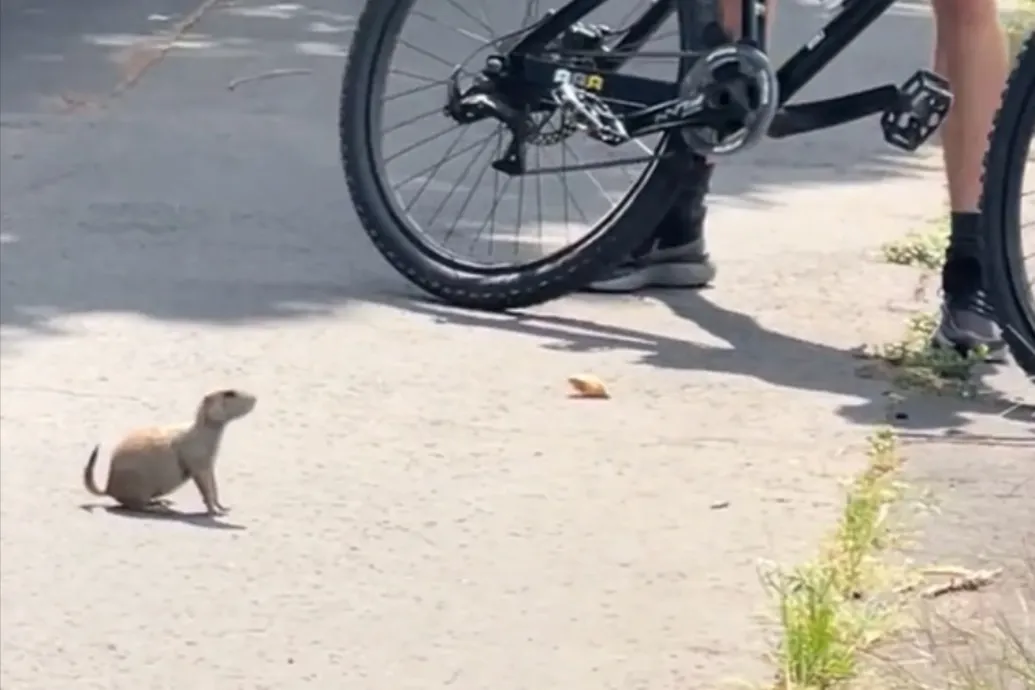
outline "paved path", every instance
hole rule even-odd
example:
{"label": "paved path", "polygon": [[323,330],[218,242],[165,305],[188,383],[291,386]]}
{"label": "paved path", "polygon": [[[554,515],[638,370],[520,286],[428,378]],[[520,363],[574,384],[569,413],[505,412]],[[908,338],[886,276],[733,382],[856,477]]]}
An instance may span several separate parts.
{"label": "paved path", "polygon": [[[718,288],[699,295],[611,299],[571,297],[517,318],[467,314],[416,302],[360,236],[339,171],[334,119],[343,48],[356,4],[267,5],[251,0],[212,9],[171,53],[118,99],[94,104],[149,57],[133,45],[195,9],[188,0],[4,1],[2,31],[2,448],[0,517],[4,690],[341,687],[382,689],[711,688],[723,678],[762,679],[766,604],[755,571],[760,558],[793,562],[809,555],[838,508],[838,481],[860,465],[853,451],[884,414],[883,385],[855,377],[847,348],[898,336],[916,276],[869,260],[875,247],[940,213],[936,151],[906,159],[885,148],[872,122],[794,142],[769,144],[720,171],[713,216],[714,249],[722,268]],[[256,414],[229,431],[220,471],[231,517],[222,530],[204,522],[155,521],[81,510],[80,464],[96,440],[109,444],[132,424],[184,419],[203,390],[228,385],[252,388],[262,397]],[[905,7],[839,62],[813,92],[878,78],[898,79],[924,60],[930,31],[922,12]],[[1030,446],[997,445],[933,451],[928,443],[915,460],[937,482],[979,466],[1030,479]],[[948,426],[979,434],[993,427],[988,408],[919,402],[910,409],[910,434],[931,435]],[[1016,499],[977,498],[989,532],[1031,516],[1031,482]],[[602,405],[566,400],[564,378],[575,371],[597,372],[616,396]],[[788,5],[777,37],[784,48],[804,40],[820,23],[812,11]],[[225,88],[235,78],[287,66],[311,69],[311,75]],[[1030,428],[1001,419],[992,433],[1030,439]],[[198,499],[185,489],[179,504],[194,510]],[[999,385],[1022,390],[1007,374]]]}

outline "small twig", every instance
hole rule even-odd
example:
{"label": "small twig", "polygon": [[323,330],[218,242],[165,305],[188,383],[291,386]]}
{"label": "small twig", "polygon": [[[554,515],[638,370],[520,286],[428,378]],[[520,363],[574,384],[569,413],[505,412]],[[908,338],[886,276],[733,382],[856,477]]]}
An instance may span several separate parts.
{"label": "small twig", "polygon": [[895,595],[902,595],[914,592],[922,582],[918,577],[909,581],[899,585],[892,590]]}
{"label": "small twig", "polygon": [[935,576],[947,576],[955,578],[962,578],[970,576],[974,571],[965,567],[954,565],[937,565],[925,567],[921,571],[922,575],[926,577]]}
{"label": "small twig", "polygon": [[997,569],[973,571],[962,577],[954,577],[947,582],[933,585],[921,591],[921,598],[936,598],[951,593],[965,591],[975,591],[990,584],[1003,573],[1002,567]]}
{"label": "small twig", "polygon": [[112,96],[117,96],[136,85],[145,72],[163,59],[178,41],[214,7],[223,0],[204,0],[197,7],[167,32],[131,46],[125,52],[125,72],[123,78],[113,89]]}
{"label": "small twig", "polygon": [[228,84],[227,89],[231,91],[246,83],[287,76],[311,74],[313,70],[302,68],[286,68],[284,69],[277,69],[266,72],[239,78],[232,81]]}

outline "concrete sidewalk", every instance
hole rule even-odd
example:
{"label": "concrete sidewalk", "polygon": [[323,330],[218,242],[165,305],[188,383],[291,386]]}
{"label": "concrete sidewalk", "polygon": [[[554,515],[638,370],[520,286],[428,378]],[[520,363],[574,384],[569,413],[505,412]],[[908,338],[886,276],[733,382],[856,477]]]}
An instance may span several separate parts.
{"label": "concrete sidewalk", "polygon": [[[936,149],[905,158],[884,146],[873,121],[792,142],[768,143],[719,171],[710,235],[721,272],[716,288],[700,294],[620,298],[574,296],[515,317],[465,313],[420,302],[374,253],[355,221],[339,167],[335,126],[337,92],[346,40],[358,5],[233,3],[216,7],[122,98],[106,100],[143,36],[168,28],[193,9],[184,0],[104,1],[77,30],[52,0],[3,6],[2,53],[2,448],[0,516],[3,687],[16,690],[68,687],[114,690],[340,687],[388,689],[713,688],[724,679],[763,680],[768,606],[755,570],[761,558],[793,563],[810,555],[841,505],[838,481],[859,469],[866,433],[885,418],[885,385],[857,377],[850,347],[900,336],[916,275],[875,261],[875,248],[939,215],[943,198]],[[133,424],[186,419],[203,390],[229,385],[251,388],[261,396],[256,415],[229,430],[220,469],[224,500],[234,508],[226,528],[83,511],[78,471],[95,441],[106,447]],[[838,62],[809,93],[841,92],[865,79],[899,81],[925,62],[930,30],[924,11],[906,4]],[[916,399],[909,406],[909,434],[936,435],[944,428],[1026,438],[1031,423],[1000,418],[992,406]],[[1030,445],[982,445],[980,466],[971,447],[917,446],[913,462],[935,484],[977,467],[1030,477]],[[1029,481],[1013,503],[975,492],[985,543],[1026,523],[1035,486]],[[812,10],[789,4],[778,25],[778,50],[803,42],[822,22]],[[615,398],[586,405],[566,398],[565,378],[580,370],[601,375]],[[236,78],[282,68],[305,68],[310,74],[226,89]],[[1016,373],[1006,372],[995,385],[1016,395],[1026,389]],[[176,498],[188,510],[199,504],[189,488]],[[68,111],[66,93],[89,105]]]}

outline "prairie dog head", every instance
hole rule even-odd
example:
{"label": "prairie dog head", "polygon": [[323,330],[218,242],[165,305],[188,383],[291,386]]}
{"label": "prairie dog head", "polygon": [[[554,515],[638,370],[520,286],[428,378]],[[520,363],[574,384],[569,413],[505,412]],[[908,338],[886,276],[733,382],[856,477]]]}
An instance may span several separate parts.
{"label": "prairie dog head", "polygon": [[224,424],[242,417],[251,412],[257,403],[257,397],[242,390],[230,389],[209,392],[203,399],[199,407],[197,417],[199,423],[218,424]]}

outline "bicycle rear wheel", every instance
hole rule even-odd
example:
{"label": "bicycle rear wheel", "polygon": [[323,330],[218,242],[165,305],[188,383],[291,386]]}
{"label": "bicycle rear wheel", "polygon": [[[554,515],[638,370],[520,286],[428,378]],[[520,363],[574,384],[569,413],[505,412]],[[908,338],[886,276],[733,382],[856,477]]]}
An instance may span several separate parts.
{"label": "bicycle rear wheel", "polygon": [[1032,139],[1035,134],[1035,35],[1028,37],[1010,76],[993,129],[986,158],[981,209],[986,229],[986,255],[989,288],[1004,336],[1016,361],[1027,374],[1035,376],[1035,297],[1032,290],[1035,277],[1035,216],[1022,223],[1022,213],[1035,213],[1035,189],[1024,192],[1023,182],[1035,183],[1035,162],[1032,158]]}
{"label": "bicycle rear wheel", "polygon": [[[341,152],[347,184],[361,224],[381,254],[403,276],[427,292],[456,306],[493,310],[527,307],[575,291],[626,256],[658,223],[682,188],[681,164],[676,157],[659,158],[631,172],[623,170],[626,188],[619,192],[617,175],[599,171],[509,178],[489,167],[506,143],[506,132],[494,121],[461,126],[444,115],[446,80],[456,66],[477,71],[484,60],[463,65],[460,47],[464,42],[479,44],[472,56],[489,54],[521,30],[499,37],[489,24],[490,14],[516,9],[524,14],[521,26],[530,26],[545,13],[538,10],[538,1],[497,3],[492,7],[453,0],[369,0],[358,20],[343,79],[339,121]],[[679,41],[668,50],[689,51],[702,48],[706,25],[717,17],[717,0],[674,0],[677,10],[670,34]],[[558,126],[551,137],[528,155],[533,167],[565,167],[602,158],[573,150],[576,139],[591,143],[581,134]],[[448,237],[457,237],[482,254],[501,246],[510,248],[509,260],[474,260],[431,239],[437,221]],[[656,136],[653,153],[671,151],[683,145],[676,136]],[[575,199],[575,188],[597,194],[598,219],[590,219],[586,208],[593,202]],[[614,153],[613,158],[649,155],[652,148],[625,144]],[[443,58],[419,41],[433,36],[456,51]],[[386,113],[395,102],[409,98],[405,113],[392,126]],[[669,59],[667,77],[683,76],[690,59]],[[424,158],[399,170],[396,159],[418,150]],[[419,122],[438,134],[400,132],[403,126]],[[491,189],[489,201],[475,202],[476,187]],[[409,81],[402,88],[386,89],[392,75]],[[447,169],[459,180],[438,182],[433,177]],[[407,50],[411,60],[393,68],[393,59]],[[417,35],[407,38],[402,33],[416,23]],[[467,152],[473,160],[465,166],[456,159]],[[429,211],[432,220],[421,223],[416,216]],[[552,210],[544,214],[546,197],[553,197]],[[502,238],[492,236],[502,225],[508,230]],[[538,205],[539,218],[529,212],[529,205]],[[572,224],[583,235],[571,239]],[[630,17],[628,0],[617,0],[624,8]],[[539,248],[529,246],[538,237]]]}

